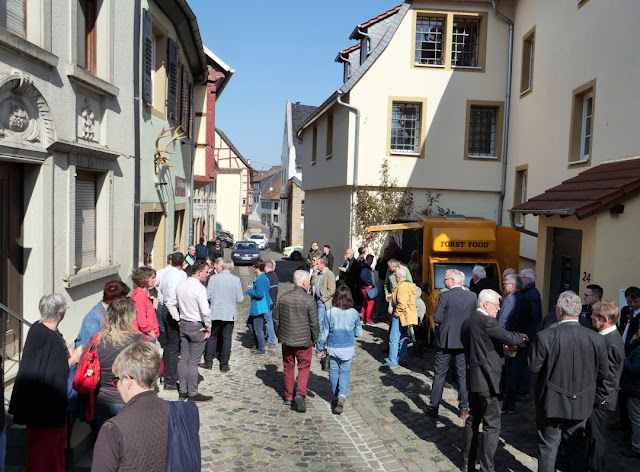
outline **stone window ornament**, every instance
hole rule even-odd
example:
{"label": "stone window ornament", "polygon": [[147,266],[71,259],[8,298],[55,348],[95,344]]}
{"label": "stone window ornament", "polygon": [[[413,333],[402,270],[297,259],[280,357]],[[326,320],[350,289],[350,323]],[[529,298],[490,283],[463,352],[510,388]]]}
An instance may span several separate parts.
{"label": "stone window ornament", "polygon": [[0,76],[0,143],[7,144],[18,144],[35,145],[46,148],[55,141],[55,135],[51,113],[45,99],[34,85],[30,77],[19,70],[13,68],[9,74]]}

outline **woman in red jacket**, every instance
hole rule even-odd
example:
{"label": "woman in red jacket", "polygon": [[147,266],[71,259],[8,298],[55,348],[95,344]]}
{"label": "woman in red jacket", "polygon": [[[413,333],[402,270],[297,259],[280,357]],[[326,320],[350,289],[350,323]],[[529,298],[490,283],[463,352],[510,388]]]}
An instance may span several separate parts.
{"label": "woman in red jacket", "polygon": [[159,335],[159,330],[156,312],[148,293],[148,289],[154,287],[156,273],[154,269],[144,266],[135,270],[132,275],[132,280],[137,287],[133,292],[131,297],[135,302],[137,311],[135,321],[134,328],[142,333],[146,334],[154,341]]}

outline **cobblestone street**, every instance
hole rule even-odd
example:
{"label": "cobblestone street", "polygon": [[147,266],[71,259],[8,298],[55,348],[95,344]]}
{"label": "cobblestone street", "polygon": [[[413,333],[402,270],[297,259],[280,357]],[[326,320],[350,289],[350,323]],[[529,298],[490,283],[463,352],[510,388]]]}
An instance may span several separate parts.
{"label": "cobblestone street", "polygon": [[[215,397],[213,402],[200,404],[203,470],[212,471],[279,470],[336,470],[347,471],[380,470],[440,471],[459,470],[463,422],[458,416],[456,390],[446,387],[438,421],[426,417],[423,410],[428,402],[433,374],[433,350],[424,352],[422,358],[410,355],[408,367],[386,372],[379,371],[384,355],[386,323],[364,328],[353,364],[348,399],[343,415],[333,415],[330,408],[331,392],[327,372],[322,371],[318,361],[314,359],[309,382],[308,410],[303,415],[283,404],[283,381],[280,345],[267,350],[265,357],[251,354],[251,342],[246,330],[249,302],[245,299],[236,322],[229,374],[220,373],[215,360],[213,371],[199,370],[204,378],[199,390]],[[519,403],[519,413],[504,416],[500,443],[496,456],[496,471],[536,471],[536,439],[533,403],[530,399]],[[291,289],[291,275],[300,262],[277,261],[281,294]],[[634,461],[614,453],[611,460],[618,470],[632,470]],[[234,269],[245,287],[254,278],[248,266]],[[612,434],[612,452],[622,447],[616,436]],[[161,397],[172,400],[178,395],[161,390]],[[262,257],[278,257],[275,253],[265,252]]]}

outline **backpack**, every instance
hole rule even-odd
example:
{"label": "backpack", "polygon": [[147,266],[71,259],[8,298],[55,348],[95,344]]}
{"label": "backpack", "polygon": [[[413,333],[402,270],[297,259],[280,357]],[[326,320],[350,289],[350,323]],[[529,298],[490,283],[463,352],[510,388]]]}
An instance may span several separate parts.
{"label": "backpack", "polygon": [[100,378],[101,370],[97,350],[97,344],[98,333],[92,339],[78,365],[73,381],[73,389],[77,391],[79,395],[87,395],[89,401],[86,406],[86,410],[85,417],[87,422],[92,421],[94,417],[95,397],[95,391],[100,383]]}
{"label": "backpack", "polygon": [[201,469],[201,456],[199,432],[199,411],[194,402],[171,401],[170,405],[166,467],[165,471],[194,472],[199,472]]}

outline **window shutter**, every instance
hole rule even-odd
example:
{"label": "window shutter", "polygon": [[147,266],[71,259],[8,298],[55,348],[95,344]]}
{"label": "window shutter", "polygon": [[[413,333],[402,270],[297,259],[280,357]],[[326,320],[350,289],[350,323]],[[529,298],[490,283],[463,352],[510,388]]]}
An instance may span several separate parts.
{"label": "window shutter", "polygon": [[75,214],[75,263],[76,269],[84,268],[93,266],[96,261],[96,182],[95,175],[91,173],[78,171],[76,179],[76,196],[75,201],[76,205]]}
{"label": "window shutter", "polygon": [[13,33],[21,37],[25,37],[25,0],[5,0],[0,3],[0,26]]}
{"label": "window shutter", "polygon": [[185,133],[187,132],[189,121],[189,102],[188,95],[189,91],[188,82],[188,75],[186,67],[183,64],[182,71],[181,101],[181,115],[180,122]]}
{"label": "window shutter", "polygon": [[175,121],[178,121],[179,117],[177,113],[178,107],[177,99],[178,81],[178,48],[176,42],[169,38],[167,38],[168,87],[167,110],[167,114],[169,118]]}
{"label": "window shutter", "polygon": [[142,92],[143,100],[147,103],[152,104],[152,74],[153,60],[152,56],[153,52],[152,20],[148,10],[144,9],[143,12],[143,65]]}

